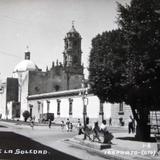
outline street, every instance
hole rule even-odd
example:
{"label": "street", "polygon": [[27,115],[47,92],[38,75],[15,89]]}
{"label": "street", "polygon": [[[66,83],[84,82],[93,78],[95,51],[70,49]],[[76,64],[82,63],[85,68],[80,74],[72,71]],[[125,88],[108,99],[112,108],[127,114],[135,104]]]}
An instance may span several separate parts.
{"label": "street", "polygon": [[32,130],[30,126],[20,125],[11,124],[3,122],[0,122],[0,159],[21,159],[26,160],[30,159],[37,160],[54,160],[69,159],[67,160],[74,159],[78,159],[59,151],[56,150],[34,141],[36,139],[37,141],[41,139],[42,143],[47,141],[49,143],[53,145],[59,140],[66,139],[72,137],[76,134],[76,131],[68,133],[66,131],[62,131],[60,127],[58,126],[54,126],[50,129],[46,126],[35,126],[33,130]]}
{"label": "street", "polygon": [[[65,159],[74,160],[78,159],[74,157],[78,157],[80,159],[91,160],[89,159],[96,160],[102,160],[107,159],[99,156],[93,152],[78,148],[69,143],[68,144],[68,139],[73,138],[76,134],[77,136],[77,129],[74,127],[72,132],[67,132],[65,128],[62,130],[60,126],[54,125],[50,128],[46,125],[47,126],[39,126],[41,125],[36,126],[32,129],[29,125],[25,125],[20,123],[14,123],[2,121],[0,121],[0,143],[1,145],[0,149],[3,149],[1,154],[0,152],[0,158],[3,158],[14,159],[14,157],[19,158],[24,160],[24,158],[36,160],[47,159],[54,159],[58,160]],[[109,131],[113,133],[122,133],[127,132],[127,128],[122,127],[108,126]],[[6,152],[12,152],[10,153],[5,153],[4,155],[4,149],[6,149]],[[40,152],[46,152],[47,149],[47,154],[43,154]],[[18,154],[14,155],[14,153],[18,153],[17,152],[21,154]],[[1,146],[4,145],[3,147]]]}

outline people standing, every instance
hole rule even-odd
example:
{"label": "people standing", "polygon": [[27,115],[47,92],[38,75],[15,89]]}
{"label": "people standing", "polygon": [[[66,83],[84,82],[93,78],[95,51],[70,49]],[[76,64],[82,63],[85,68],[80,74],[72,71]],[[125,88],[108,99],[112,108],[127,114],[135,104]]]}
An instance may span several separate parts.
{"label": "people standing", "polygon": [[69,131],[72,132],[73,126],[73,124],[71,123],[69,123]]}
{"label": "people standing", "polygon": [[67,132],[69,132],[69,128],[70,122],[68,118],[67,119],[66,124],[66,128]]}
{"label": "people standing", "polygon": [[134,123],[133,125],[133,119],[131,115],[129,116],[128,127],[128,133],[131,134],[129,133],[134,133],[134,125],[133,127]]}
{"label": "people standing", "polygon": [[63,119],[61,122],[61,129],[63,130],[65,125]]}
{"label": "people standing", "polygon": [[80,122],[81,123],[79,118],[78,117],[77,127],[79,127]]}
{"label": "people standing", "polygon": [[48,125],[50,129],[51,128],[52,122],[50,118],[48,121]]}
{"label": "people standing", "polygon": [[30,123],[30,125],[33,131],[34,125],[34,118],[31,118]]}
{"label": "people standing", "polygon": [[81,122],[79,125],[78,131],[78,135],[84,134],[83,130],[82,132],[83,128]]}
{"label": "people standing", "polygon": [[83,133],[82,129],[83,129],[82,125],[80,121],[80,119],[78,119],[78,124],[77,125],[78,131],[78,135],[84,134]]}
{"label": "people standing", "polygon": [[136,129],[135,119],[133,117],[132,119],[133,131],[134,134]]}
{"label": "people standing", "polygon": [[110,116],[109,121],[109,126],[112,126],[112,118]]}

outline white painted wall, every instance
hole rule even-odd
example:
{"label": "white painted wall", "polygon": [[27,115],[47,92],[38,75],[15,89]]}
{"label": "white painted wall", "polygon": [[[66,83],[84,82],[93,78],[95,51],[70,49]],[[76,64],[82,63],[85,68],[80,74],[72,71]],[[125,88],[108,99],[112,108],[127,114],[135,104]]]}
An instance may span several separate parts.
{"label": "white painted wall", "polygon": [[[36,100],[30,100],[29,103],[33,105],[33,115],[36,115],[34,116],[39,117],[38,109],[38,105],[37,101],[41,101],[41,108],[40,112],[42,113],[42,102],[43,104],[43,113],[47,113],[47,101],[45,100],[49,100],[50,102],[49,112],[52,113],[54,113],[56,119],[57,118],[69,118],[69,98],[71,98],[73,99],[72,108],[72,118],[83,118],[83,101],[81,96],[74,96],[70,97],[62,97],[46,99]],[[87,115],[90,118],[97,118],[98,120],[99,116],[100,102],[97,96],[92,95],[88,95]],[[104,106],[104,117],[105,119],[110,117],[111,115],[111,104],[107,103],[105,103]],[[57,115],[57,99],[59,99],[61,100],[60,105],[60,115]]]}
{"label": "white painted wall", "polygon": [[45,100],[43,100],[43,113],[47,113],[47,101]]}
{"label": "white painted wall", "polygon": [[[22,114],[24,114],[22,113],[26,110],[28,110],[28,103],[27,99],[28,93],[28,87],[29,75],[28,71],[24,71],[26,72],[22,72],[18,73],[19,77],[18,75],[19,86],[20,84],[19,89],[19,101],[21,101],[20,117],[21,121],[22,120],[24,119]],[[20,87],[21,85],[21,89]]]}
{"label": "white painted wall", "polygon": [[91,118],[95,118],[99,117],[100,106],[100,102],[97,96],[88,96],[88,101],[87,112],[87,116]]}
{"label": "white painted wall", "polygon": [[[69,117],[69,99],[67,98],[61,98],[60,111],[60,117]],[[59,97],[59,99],[60,99],[60,98]],[[74,101],[74,100],[73,99],[73,101]]]}
{"label": "white painted wall", "polygon": [[12,119],[12,101],[11,101],[7,103],[7,111],[8,109],[7,113],[8,111],[8,116],[7,117],[8,119]]}
{"label": "white painted wall", "polygon": [[2,119],[5,119],[6,117],[6,84],[3,85],[3,90],[1,90],[0,95],[0,114],[2,114]]}
{"label": "white painted wall", "polygon": [[83,102],[81,97],[76,97],[74,98],[73,99],[73,116],[71,117],[76,118],[82,118],[83,116]]}
{"label": "white painted wall", "polygon": [[107,119],[111,117],[111,104],[109,103],[104,103],[103,106],[104,114],[104,118]]}
{"label": "white painted wall", "polygon": [[58,100],[54,99],[50,101],[50,108],[49,112],[52,113],[54,113],[55,117],[57,114],[57,101]]}

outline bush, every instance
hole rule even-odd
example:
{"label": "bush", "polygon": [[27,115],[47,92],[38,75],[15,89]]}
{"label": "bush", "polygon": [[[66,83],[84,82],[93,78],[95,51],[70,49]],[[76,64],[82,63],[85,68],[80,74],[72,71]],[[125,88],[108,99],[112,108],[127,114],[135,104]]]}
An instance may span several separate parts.
{"label": "bush", "polygon": [[30,115],[29,111],[25,110],[23,113],[24,120],[26,123],[27,119],[31,116]]}

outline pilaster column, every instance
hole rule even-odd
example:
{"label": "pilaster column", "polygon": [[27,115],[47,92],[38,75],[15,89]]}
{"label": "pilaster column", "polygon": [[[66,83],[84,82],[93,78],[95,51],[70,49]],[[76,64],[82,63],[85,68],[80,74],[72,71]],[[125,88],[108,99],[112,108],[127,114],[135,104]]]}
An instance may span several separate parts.
{"label": "pilaster column", "polygon": [[60,116],[60,104],[61,100],[59,99],[57,99],[57,115]]}
{"label": "pilaster column", "polygon": [[104,103],[100,102],[99,113],[99,117],[100,121],[103,121],[104,119],[104,115],[103,104]]}
{"label": "pilaster column", "polygon": [[41,106],[41,102],[39,101],[37,101],[38,106],[38,110],[39,120],[41,118],[40,115]]}
{"label": "pilaster column", "polygon": [[30,112],[30,116],[32,119],[32,113],[33,105],[29,104]]}
{"label": "pilaster column", "polygon": [[49,113],[50,107],[50,102],[51,101],[47,100],[47,113]]}
{"label": "pilaster column", "polygon": [[71,98],[69,98],[69,116],[72,116],[72,112],[73,108],[72,109],[73,105],[73,99]]}

